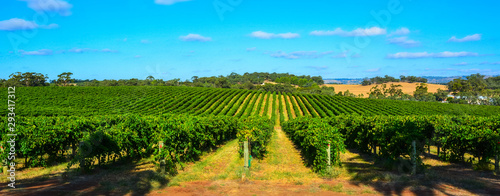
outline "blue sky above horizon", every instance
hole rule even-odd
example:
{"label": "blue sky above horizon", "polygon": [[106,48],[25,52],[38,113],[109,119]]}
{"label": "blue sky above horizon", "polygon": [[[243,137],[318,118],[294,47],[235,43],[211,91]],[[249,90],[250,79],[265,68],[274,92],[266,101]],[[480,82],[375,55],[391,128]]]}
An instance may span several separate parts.
{"label": "blue sky above horizon", "polygon": [[114,79],[145,78],[149,75],[166,80],[176,78],[189,79],[193,76],[227,75],[231,73],[260,72],[292,73],[298,75],[320,75],[324,78],[359,78],[388,75],[445,76],[469,75],[475,73],[490,75],[500,75],[500,38],[498,22],[500,17],[497,11],[500,2],[492,1],[478,3],[471,1],[417,1],[413,0],[347,1],[318,0],[313,2],[293,0],[286,1],[268,0],[108,0],[104,1],[50,0],[7,0],[0,9],[0,78],[7,79],[10,74],[16,72],[37,72],[47,74],[52,79],[62,72],[73,72],[76,79]]}

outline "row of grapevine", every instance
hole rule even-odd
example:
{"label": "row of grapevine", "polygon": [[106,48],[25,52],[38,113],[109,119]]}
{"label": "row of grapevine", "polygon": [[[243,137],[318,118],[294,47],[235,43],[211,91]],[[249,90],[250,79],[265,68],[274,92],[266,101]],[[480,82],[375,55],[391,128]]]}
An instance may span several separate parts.
{"label": "row of grapevine", "polygon": [[465,116],[437,116],[433,115],[429,116],[425,115],[409,116],[346,116],[343,115],[325,119],[332,126],[340,130],[346,139],[346,145],[351,148],[356,148],[363,152],[368,152],[378,146],[380,156],[394,160],[402,156],[410,156],[412,141],[416,141],[417,154],[424,152],[424,146],[429,145],[429,141],[438,146],[444,151],[439,155],[443,160],[456,161],[464,161],[464,157],[465,153],[469,153],[478,160],[488,162],[498,151],[500,139],[500,116],[483,117]]}
{"label": "row of grapevine", "polygon": [[252,156],[260,159],[264,157],[267,152],[267,146],[270,142],[273,131],[274,122],[267,118],[263,117],[250,116],[252,117],[245,118],[241,120],[242,127],[240,132],[238,132],[237,137],[240,143],[240,155],[243,155],[243,145],[242,147],[244,141],[249,141],[251,146],[251,154]]}
{"label": "row of grapevine", "polygon": [[327,168],[328,157],[327,150],[330,145],[331,152],[330,158],[331,162],[331,165],[340,165],[340,153],[345,151],[344,139],[338,129],[331,126],[325,120],[316,118],[304,117],[299,117],[282,124],[283,130],[287,133],[289,137],[301,150],[303,155],[307,161],[307,165],[311,167],[316,172],[324,172]]}
{"label": "row of grapevine", "polygon": [[[292,119],[290,111],[294,110],[295,117],[306,116],[325,118],[345,114],[357,114],[369,116],[378,115],[433,115],[437,114],[452,115],[461,115],[490,116],[500,113],[500,107],[437,103],[391,100],[366,99],[346,97],[308,94],[279,93],[277,97],[275,92],[271,93],[267,92],[236,89],[202,88],[190,87],[143,87],[118,86],[116,87],[19,87],[16,92],[18,115],[23,116],[87,116],[121,114],[156,115],[164,113],[183,113],[199,115],[218,115],[237,116],[268,115],[269,110],[273,107],[274,101],[285,100],[284,109],[278,109],[280,114],[285,118]],[[0,116],[7,116],[7,110],[0,110]],[[6,94],[6,88],[0,88],[0,94]],[[6,102],[6,96],[0,96],[0,102]],[[237,113],[239,108],[242,108],[241,114]],[[261,110],[260,114],[254,110]],[[285,104],[289,104],[289,109]]]}
{"label": "row of grapevine", "polygon": [[417,115],[409,116],[377,116],[342,115],[329,118],[321,119],[306,117],[300,117],[283,123],[283,129],[294,143],[301,148],[310,166],[316,171],[323,171],[326,166],[326,146],[329,141],[334,149],[332,157],[333,163],[338,163],[338,156],[334,153],[342,150],[344,145],[349,148],[355,148],[362,152],[370,152],[375,149],[379,149],[378,153],[381,158],[397,161],[400,157],[411,157],[413,151],[412,142],[415,141],[416,154],[415,158],[416,164],[421,164],[420,155],[425,151],[424,147],[433,144],[441,148],[440,159],[450,161],[465,161],[464,156],[467,152],[480,162],[489,163],[491,158],[500,152],[500,116],[494,116],[490,117]]}
{"label": "row of grapevine", "polygon": [[[70,150],[77,153],[72,155],[73,159],[71,165],[79,161],[82,167],[89,168],[98,160],[99,164],[109,161],[119,159],[137,159],[152,155],[159,140],[164,142],[163,151],[155,153],[157,158],[166,159],[169,164],[173,164],[197,160],[202,152],[216,147],[229,139],[236,138],[237,134],[241,135],[250,134],[251,141],[255,148],[255,157],[263,157],[272,132],[273,125],[268,119],[260,117],[253,117],[240,120],[236,118],[227,116],[211,116],[201,117],[186,115],[165,114],[152,116],[122,115],[117,115],[86,117],[67,116],[51,117],[16,117],[16,146],[17,156],[26,159],[26,166],[46,165],[51,161],[61,161],[67,158]],[[0,146],[5,147],[9,146],[7,142],[10,139],[6,129],[2,129]],[[5,160],[8,155],[6,151],[0,155],[0,160]],[[0,122],[0,126],[4,127],[8,125],[4,122]]]}

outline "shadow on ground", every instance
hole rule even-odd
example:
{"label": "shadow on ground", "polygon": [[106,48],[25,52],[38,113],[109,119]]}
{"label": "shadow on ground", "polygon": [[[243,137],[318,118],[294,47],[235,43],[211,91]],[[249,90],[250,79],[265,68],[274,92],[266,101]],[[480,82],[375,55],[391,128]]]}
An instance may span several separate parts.
{"label": "shadow on ground", "polygon": [[[404,173],[398,172],[402,170],[384,169],[383,164],[378,161],[375,155],[359,153],[355,150],[349,150],[350,152],[358,154],[358,156],[349,158],[347,161],[343,162],[343,167],[345,167],[351,176],[350,183],[357,185],[366,185],[371,187],[381,194],[386,195],[402,195],[405,190],[409,191],[417,195],[435,195],[437,190],[446,195],[468,194],[472,193],[482,195],[500,195],[500,177],[494,175],[492,171],[476,171],[466,164],[450,164],[446,166],[429,166],[414,176]],[[438,161],[437,156],[428,156],[427,159],[433,159]]]}
{"label": "shadow on ground", "polygon": [[130,163],[122,164],[118,163],[116,164],[108,165],[103,168],[97,168],[85,175],[73,173],[66,179],[57,174],[52,174],[48,176],[44,176],[30,179],[29,182],[18,182],[21,184],[16,184],[16,189],[11,189],[5,185],[0,188],[0,195],[12,195],[16,196],[27,195],[47,195],[51,196],[68,195],[140,195],[144,195],[150,192],[154,189],[166,187],[169,181],[167,177],[158,173],[150,169],[155,166],[150,163]]}

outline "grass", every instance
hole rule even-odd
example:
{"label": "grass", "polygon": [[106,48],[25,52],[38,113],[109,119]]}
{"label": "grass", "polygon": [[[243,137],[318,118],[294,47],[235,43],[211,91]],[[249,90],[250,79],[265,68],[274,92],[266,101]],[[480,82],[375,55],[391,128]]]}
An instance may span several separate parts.
{"label": "grass", "polygon": [[[175,183],[204,180],[222,180],[230,178],[234,179],[237,178],[236,175],[232,174],[239,160],[238,147],[238,140],[232,140],[222,147],[217,149],[217,151],[213,153],[210,153],[202,157],[200,161],[190,165],[182,171],[180,171],[178,175],[172,178],[170,184]],[[243,162],[240,163],[243,165]]]}
{"label": "grass", "polygon": [[[17,170],[19,168],[16,168],[16,179],[20,181],[29,182],[31,178],[32,179],[37,178],[37,180],[45,180],[58,175],[63,174],[67,166],[67,162],[63,162],[52,166],[45,167],[29,168]],[[0,179],[0,183],[7,183],[9,180],[5,177],[1,177]],[[2,176],[4,175],[3,173]]]}
{"label": "grass", "polygon": [[295,148],[292,143],[286,136],[280,127],[275,127],[275,131],[272,136],[271,141],[268,147],[268,153],[263,160],[254,159],[251,170],[251,179],[256,180],[265,180],[278,181],[290,183],[295,183],[299,182],[303,184],[308,184],[308,183],[321,180],[318,176],[308,168],[304,166],[304,164],[299,152]]}

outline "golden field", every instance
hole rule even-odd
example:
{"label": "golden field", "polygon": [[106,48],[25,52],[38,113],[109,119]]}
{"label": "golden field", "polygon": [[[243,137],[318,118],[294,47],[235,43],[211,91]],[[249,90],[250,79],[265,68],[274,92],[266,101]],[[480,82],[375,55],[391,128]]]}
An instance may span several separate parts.
{"label": "golden field", "polygon": [[[340,91],[345,92],[347,89],[348,91],[356,95],[363,94],[365,95],[363,97],[367,98],[371,88],[377,85],[374,85],[376,84],[364,86],[360,85],[354,85],[334,84],[325,84],[321,86],[335,87],[335,92],[339,92]],[[386,83],[388,89],[392,83],[393,84],[397,85],[398,84],[403,86],[399,87],[404,93],[412,95],[416,88],[416,86],[421,83],[418,83],[394,82],[388,82],[390,83]],[[447,90],[447,86],[446,85],[434,84],[427,84],[428,90],[428,92],[435,93],[438,89]],[[379,89],[381,85],[382,84],[379,84]]]}

